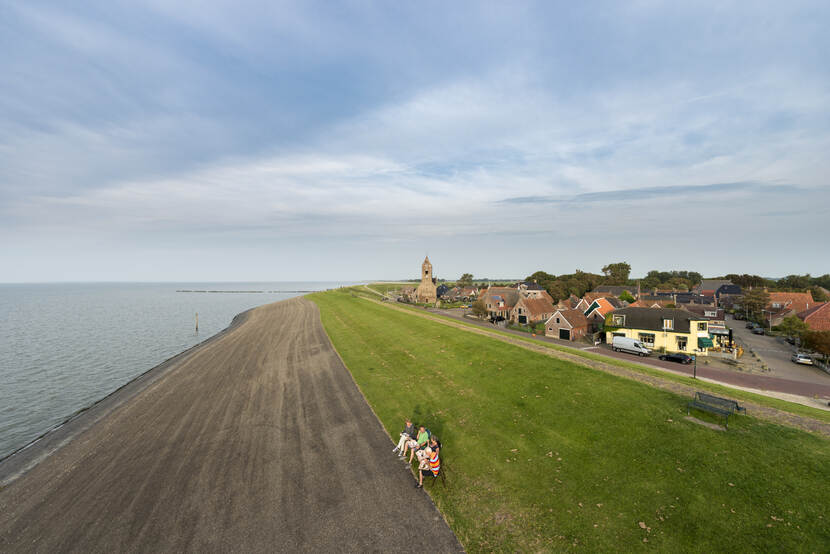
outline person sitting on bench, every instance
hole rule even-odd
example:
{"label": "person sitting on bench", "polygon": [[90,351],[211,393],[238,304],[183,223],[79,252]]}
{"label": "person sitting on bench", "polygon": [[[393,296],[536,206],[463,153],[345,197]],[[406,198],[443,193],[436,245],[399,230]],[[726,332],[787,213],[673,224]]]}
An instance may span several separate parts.
{"label": "person sitting on bench", "polygon": [[408,418],[405,422],[405,426],[404,430],[400,433],[400,439],[397,445],[393,450],[393,453],[398,453],[399,457],[403,458],[407,442],[415,437],[415,429],[414,425]]}
{"label": "person sitting on bench", "polygon": [[420,460],[419,467],[418,466],[419,481],[417,485],[416,483],[416,488],[423,488],[423,479],[425,476],[428,477],[432,475],[430,468],[430,462],[429,460],[432,454],[432,450],[428,447],[423,450],[424,456],[421,451],[418,452],[418,456]]}
{"label": "person sitting on bench", "polygon": [[439,440],[433,435],[432,435],[429,442],[429,446],[436,454],[440,452],[441,444]]}
{"label": "person sitting on bench", "polygon": [[411,463],[414,457],[415,450],[422,450],[428,446],[429,438],[429,434],[426,430],[425,426],[421,425],[416,440],[410,441],[407,445],[410,450],[410,455],[409,462]]}

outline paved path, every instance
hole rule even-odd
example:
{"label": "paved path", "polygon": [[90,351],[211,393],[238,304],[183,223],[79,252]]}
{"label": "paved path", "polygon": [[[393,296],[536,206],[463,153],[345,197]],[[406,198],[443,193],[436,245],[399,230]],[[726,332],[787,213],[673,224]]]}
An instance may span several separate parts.
{"label": "paved path", "polygon": [[[713,368],[699,363],[696,370],[698,376],[720,383],[763,391],[779,392],[812,398],[816,397],[830,399],[830,377],[823,374],[811,380],[786,378],[746,373],[737,371]],[[536,340],[587,351],[613,358],[632,362],[687,375],[693,375],[693,368],[682,364],[661,361],[657,357],[641,358],[620,352],[615,352],[606,345],[595,347],[537,335]],[[464,317],[453,310],[428,310],[488,329],[495,329],[491,324]],[[498,328],[498,330],[526,338],[533,338],[530,334],[510,329]],[[813,372],[824,373],[816,368],[812,368]]]}
{"label": "paved path", "polygon": [[796,364],[791,361],[791,357],[794,352],[795,348],[786,343],[782,338],[765,335],[756,335],[744,326],[746,322],[729,318],[728,323],[732,327],[735,340],[747,350],[751,349],[757,353],[770,370],[769,375],[776,378],[782,378],[787,380],[818,384],[830,387],[830,376],[819,368],[814,366]]}
{"label": "paved path", "polygon": [[[159,378],[0,491],[0,552],[222,551],[226,552],[459,551],[460,545],[424,491],[415,490],[411,472],[390,453],[392,445],[323,332],[316,306],[302,297],[252,310],[237,327],[180,359]],[[0,465],[0,475],[13,460],[14,456]]]}

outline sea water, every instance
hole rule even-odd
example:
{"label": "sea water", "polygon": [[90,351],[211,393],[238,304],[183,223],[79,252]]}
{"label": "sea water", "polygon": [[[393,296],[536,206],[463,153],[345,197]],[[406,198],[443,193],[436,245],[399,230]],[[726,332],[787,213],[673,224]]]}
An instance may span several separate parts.
{"label": "sea water", "polygon": [[[0,284],[0,459],[25,446],[82,409],[92,404],[163,361],[210,337],[228,326],[235,315],[250,308],[300,295],[305,292],[338,287],[350,283],[320,282],[280,282],[276,283],[106,283],[72,284]],[[198,312],[198,333],[195,325]]]}

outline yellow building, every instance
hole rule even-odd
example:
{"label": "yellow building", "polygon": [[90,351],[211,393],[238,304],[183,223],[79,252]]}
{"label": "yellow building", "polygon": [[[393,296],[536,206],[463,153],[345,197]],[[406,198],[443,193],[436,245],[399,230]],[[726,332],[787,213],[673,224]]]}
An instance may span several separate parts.
{"label": "yellow building", "polygon": [[606,340],[610,344],[615,336],[621,336],[638,340],[649,349],[700,355],[708,355],[708,351],[713,345],[708,328],[708,320],[682,309],[629,307],[614,311],[606,317],[605,324]]}

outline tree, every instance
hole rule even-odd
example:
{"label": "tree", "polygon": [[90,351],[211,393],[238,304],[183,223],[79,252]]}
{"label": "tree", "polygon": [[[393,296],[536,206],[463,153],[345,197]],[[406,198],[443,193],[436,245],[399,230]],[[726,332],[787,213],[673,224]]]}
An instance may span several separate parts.
{"label": "tree", "polygon": [[619,262],[606,265],[602,269],[603,274],[605,275],[607,284],[616,285],[625,285],[628,281],[631,269],[631,266],[626,262]]}
{"label": "tree", "polygon": [[806,289],[811,284],[811,276],[807,274],[803,276],[797,275],[789,275],[779,280],[777,284],[779,288],[785,289],[802,290]]}
{"label": "tree", "polygon": [[476,317],[482,318],[487,315],[487,310],[483,299],[478,299],[472,303],[472,311],[473,315],[478,316]]}
{"label": "tree", "polygon": [[620,300],[625,301],[629,303],[631,303],[635,302],[635,298],[627,291],[623,291],[621,295],[619,297]]}
{"label": "tree", "polygon": [[741,301],[741,305],[751,314],[757,316],[769,302],[769,293],[763,289],[757,288],[745,293]]}
{"label": "tree", "polygon": [[540,284],[545,281],[553,281],[557,278],[555,276],[546,272],[540,270],[528,276],[525,280],[532,282],[536,282]]}
{"label": "tree", "polygon": [[790,337],[801,339],[805,333],[809,330],[809,326],[803,321],[793,314],[792,316],[785,317],[777,329]]}
{"label": "tree", "polygon": [[826,360],[830,355],[830,331],[824,331],[810,330],[805,333],[803,343],[805,347],[821,354],[822,354]]}
{"label": "tree", "polygon": [[465,273],[457,280],[457,285],[464,287],[472,286],[473,280],[473,275],[469,273]]}
{"label": "tree", "polygon": [[813,286],[808,289],[811,293],[813,298],[816,302],[826,302],[830,300],[826,294],[822,290],[822,289],[817,286]]}

